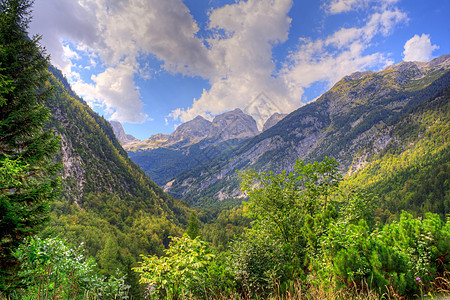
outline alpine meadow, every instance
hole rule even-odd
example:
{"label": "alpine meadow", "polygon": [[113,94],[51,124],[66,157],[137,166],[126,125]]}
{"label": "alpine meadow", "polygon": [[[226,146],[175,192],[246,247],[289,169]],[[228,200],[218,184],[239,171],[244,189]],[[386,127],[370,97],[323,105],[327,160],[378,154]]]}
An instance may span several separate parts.
{"label": "alpine meadow", "polygon": [[[315,2],[291,0],[238,0],[234,1],[128,0],[0,0],[0,299],[450,299],[450,60],[448,36],[450,6],[445,0],[427,4],[398,0],[323,0]],[[402,59],[398,55],[399,40],[404,42]]]}

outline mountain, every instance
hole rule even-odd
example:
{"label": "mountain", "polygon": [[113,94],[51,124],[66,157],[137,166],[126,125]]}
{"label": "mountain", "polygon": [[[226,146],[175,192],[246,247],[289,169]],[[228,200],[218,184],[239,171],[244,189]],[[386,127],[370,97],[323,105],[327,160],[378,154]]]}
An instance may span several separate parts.
{"label": "mountain", "polygon": [[212,123],[200,116],[198,116],[192,120],[182,124],[178,126],[176,130],[169,137],[167,141],[168,144],[174,144],[183,141],[187,142],[188,144],[195,143],[207,137]]}
{"label": "mountain", "polygon": [[263,130],[264,131],[265,131],[277,124],[280,121],[285,117],[288,115],[286,114],[275,113],[264,123]]}
{"label": "mountain", "polygon": [[161,134],[156,134],[151,136],[147,139],[143,141],[139,140],[138,139],[133,141],[126,144],[122,144],[123,148],[128,151],[131,151],[144,150],[157,148],[166,143],[169,137],[169,135]]}
{"label": "mountain", "polygon": [[[424,217],[427,212],[438,213],[443,220],[450,212],[450,148],[449,140],[450,108],[450,85],[421,104],[417,105],[406,113],[394,124],[384,126],[385,136],[389,136],[390,140],[383,149],[373,149],[369,145],[359,151],[349,171],[349,175],[346,180],[347,185],[358,186],[379,197],[379,206],[376,213],[382,222],[390,221],[403,210],[409,211],[416,216]],[[377,139],[385,139],[381,134]]]}
{"label": "mountain", "polygon": [[64,237],[73,245],[84,243],[87,254],[98,259],[101,274],[114,275],[117,268],[128,275],[129,283],[137,287],[136,276],[130,268],[135,266],[140,254],[161,254],[170,241],[169,236],[180,235],[187,222],[190,211],[184,203],[169,196],[159,187],[133,162],[129,159],[127,153],[121,146],[109,122],[97,114],[81,99],[67,89],[68,83],[58,70],[51,68],[51,82],[55,95],[47,101],[52,115],[48,125],[61,139],[61,154],[56,158],[62,162],[62,191],[60,199],[53,204],[50,222],[42,234]]}
{"label": "mountain", "polygon": [[221,114],[215,117],[212,122],[198,116],[192,120],[180,125],[171,135],[155,135],[144,141],[136,141],[123,145],[128,152],[131,159],[135,162],[159,185],[168,187],[173,179],[180,174],[198,167],[230,150],[240,141],[256,135],[259,133],[255,120],[240,109]]}
{"label": "mountain", "polygon": [[133,136],[125,133],[121,123],[117,121],[110,121],[110,124],[114,132],[114,133],[121,144],[127,144],[136,140],[138,140]]}
{"label": "mountain", "polygon": [[259,133],[256,122],[251,116],[246,114],[240,109],[236,109],[219,115],[214,118],[208,133],[208,138],[213,139],[215,138],[220,141],[224,141],[232,139],[241,139],[251,137],[256,135]]}
{"label": "mountain", "polygon": [[153,135],[144,141],[137,140],[127,143],[122,143],[123,147],[128,151],[148,150],[160,148],[176,148],[176,149],[196,143],[206,138],[207,137],[212,123],[200,116],[198,116],[192,120],[178,126],[174,132],[170,135],[160,134]]}
{"label": "mountain", "polygon": [[198,116],[192,120],[178,126],[174,132],[170,135],[157,134],[144,141],[137,140],[129,142],[121,142],[123,146],[127,151],[134,152],[140,150],[150,150],[160,148],[173,149],[180,150],[188,146],[198,143],[203,140],[207,140],[211,143],[218,143],[235,139],[243,139],[257,135],[259,132],[255,121],[251,116],[246,114],[239,109],[221,114],[215,117],[212,122],[207,120],[200,116]]}
{"label": "mountain", "polygon": [[[195,168],[180,173],[166,185],[166,190],[172,195],[199,206],[209,203],[214,203],[223,199],[241,197],[236,170],[254,169],[260,171],[271,171],[290,170],[299,157],[307,162],[319,161],[325,156],[336,158],[340,163],[341,172],[345,174],[349,169],[353,170],[364,167],[371,158],[357,155],[367,147],[373,149],[371,155],[375,155],[387,147],[394,139],[390,131],[392,126],[403,126],[397,122],[412,109],[425,102],[450,85],[450,55],[445,55],[427,63],[419,62],[404,62],[391,66],[380,72],[359,72],[343,78],[317,100],[296,110],[262,133],[224,148],[222,154],[207,158]],[[212,153],[205,148],[204,153]]]}

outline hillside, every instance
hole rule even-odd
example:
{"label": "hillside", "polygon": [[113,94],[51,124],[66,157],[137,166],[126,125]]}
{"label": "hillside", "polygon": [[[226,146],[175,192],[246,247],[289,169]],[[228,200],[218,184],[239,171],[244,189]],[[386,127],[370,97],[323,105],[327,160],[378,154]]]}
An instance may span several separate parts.
{"label": "hillside", "polygon": [[[363,156],[356,162],[353,157],[363,149],[370,147],[374,148],[373,155],[383,150],[393,138],[384,126],[393,126],[413,108],[428,100],[450,85],[450,55],[445,55],[427,63],[405,62],[389,67],[379,72],[359,72],[343,78],[317,100],[302,107],[285,117],[274,126],[253,137],[231,143],[227,141],[221,144],[219,152],[207,145],[186,149],[185,153],[203,158],[195,168],[177,169],[171,169],[171,173],[161,176],[160,167],[151,163],[160,160],[157,150],[164,154],[167,149],[155,149],[151,154],[152,160],[146,160],[144,153],[130,153],[131,157],[152,177],[158,178],[158,184],[166,184],[165,189],[173,196],[199,206],[212,205],[223,199],[241,197],[236,170],[254,169],[260,171],[272,170],[276,172],[285,169],[290,170],[299,157],[308,162],[319,161],[325,156],[336,158],[340,163],[341,172],[346,173],[350,168],[354,169],[365,164]],[[185,159],[185,155],[177,150],[171,154],[177,157],[177,163]]]}
{"label": "hillside", "polygon": [[[450,99],[450,86],[423,103],[413,108],[394,124],[390,126],[386,125],[383,129],[392,138],[382,150],[375,154],[370,154],[374,150],[368,147],[360,151],[355,157],[354,167],[361,170],[350,170],[351,175],[345,180],[348,185],[357,185],[378,196],[380,204],[376,214],[384,222],[389,221],[403,210],[407,210],[417,216],[423,217],[428,212],[438,213],[443,220],[450,212],[450,154],[449,135],[450,113],[449,107]],[[364,161],[363,165],[359,165],[359,161]]]}
{"label": "hillside", "polygon": [[145,173],[134,163],[130,160],[116,138],[109,122],[91,110],[85,102],[74,94],[60,72],[52,68],[51,84],[54,88],[54,96],[48,102],[52,117],[48,126],[54,129],[57,135],[61,137],[61,153],[58,158],[62,163],[62,193],[60,199],[53,205],[50,223],[44,231],[43,235],[57,235],[65,238],[75,245],[84,243],[88,255],[96,258],[103,274],[114,274],[118,268],[125,273],[130,273],[129,280],[133,283],[134,278],[131,269],[141,254],[162,254],[162,250],[168,245],[170,235],[179,235],[188,220],[188,209],[185,204],[172,198],[147,177]]}

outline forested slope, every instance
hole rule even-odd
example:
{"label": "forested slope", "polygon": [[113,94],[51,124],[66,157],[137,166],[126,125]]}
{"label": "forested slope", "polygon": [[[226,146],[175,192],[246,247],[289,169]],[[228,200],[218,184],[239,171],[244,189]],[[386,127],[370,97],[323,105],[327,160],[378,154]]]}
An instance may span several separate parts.
{"label": "forested slope", "polygon": [[390,125],[386,125],[379,130],[387,132],[392,139],[383,150],[373,155],[374,149],[368,147],[360,152],[355,158],[355,162],[362,157],[369,157],[369,161],[361,167],[362,169],[348,178],[347,183],[360,186],[379,196],[380,207],[377,212],[382,221],[387,221],[389,217],[398,216],[403,209],[419,216],[424,216],[426,212],[433,212],[439,214],[443,220],[450,212],[450,151],[449,147],[450,131],[449,127],[450,121],[449,103],[450,99],[450,87],[447,87],[423,103],[413,108],[405,114],[396,122]]}
{"label": "forested slope", "polygon": [[172,198],[148,178],[140,168],[130,160],[116,138],[108,121],[91,110],[84,101],[76,96],[71,89],[59,70],[51,69],[53,74],[51,78],[54,94],[48,103],[52,116],[49,125],[61,138],[61,152],[58,158],[62,163],[62,195],[53,205],[50,222],[42,235],[60,236],[75,245],[84,243],[88,255],[96,258],[99,263],[101,273],[114,274],[117,269],[129,274],[129,280],[133,281],[131,268],[142,253],[153,254],[161,254],[163,249],[169,244],[169,235],[179,235],[188,220],[188,209],[185,204]]}

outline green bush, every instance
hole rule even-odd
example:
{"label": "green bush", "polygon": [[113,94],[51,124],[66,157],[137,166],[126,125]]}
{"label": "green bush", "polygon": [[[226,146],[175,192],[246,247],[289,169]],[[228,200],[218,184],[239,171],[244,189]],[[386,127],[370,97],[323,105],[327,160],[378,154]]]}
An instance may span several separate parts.
{"label": "green bush", "polygon": [[173,237],[168,249],[164,250],[167,256],[162,257],[152,256],[142,256],[143,260],[138,267],[133,269],[140,274],[140,283],[147,285],[147,290],[151,296],[157,299],[163,298],[172,299],[196,297],[200,297],[206,293],[210,286],[210,278],[209,269],[211,262],[215,256],[211,253],[206,242],[200,240],[199,237],[192,239],[186,233],[181,237]]}
{"label": "green bush", "polygon": [[376,291],[381,295],[389,289],[393,290],[397,295],[415,295],[428,290],[432,290],[435,278],[442,276],[449,266],[450,232],[450,225],[448,221],[444,223],[437,214],[428,213],[424,220],[414,218],[408,212],[403,212],[399,221],[385,226],[379,229],[371,230],[365,220],[360,220],[358,224],[352,224],[340,219],[331,225],[328,235],[321,240],[323,258],[316,261],[315,269],[321,283],[325,284],[332,278],[337,288],[349,288],[361,290],[366,287]]}
{"label": "green bush", "polygon": [[29,238],[29,239],[15,251],[14,255],[20,263],[20,266],[18,274],[22,288],[17,290],[12,298],[25,299],[54,299],[58,298],[67,299],[83,299],[87,296],[97,299],[126,299],[129,287],[124,282],[124,277],[119,278],[111,277],[107,278],[98,276],[96,262],[92,259],[87,259],[82,253],[81,247],[74,249],[69,247],[63,240],[56,238],[41,239],[37,237]]}
{"label": "green bush", "polygon": [[280,174],[266,173],[259,174],[253,171],[244,172],[241,176],[243,180],[241,189],[251,198],[246,205],[245,210],[249,217],[254,218],[253,227],[241,239],[234,243],[232,249],[233,272],[237,281],[243,289],[251,294],[271,291],[279,285],[283,290],[294,280],[303,280],[308,270],[310,262],[316,255],[320,239],[327,231],[328,226],[336,216],[341,203],[345,200],[338,191],[341,176],[338,171],[336,160],[325,157],[323,161],[310,164],[305,164],[302,160],[298,160],[292,173],[282,172]]}
{"label": "green bush", "polygon": [[279,283],[287,282],[293,275],[293,267],[298,265],[297,259],[291,246],[287,244],[276,236],[270,236],[264,228],[266,223],[262,222],[255,225],[253,228],[248,230],[239,238],[233,241],[230,246],[230,254],[231,270],[239,292],[247,297],[254,297],[258,295],[268,295],[276,288]]}

